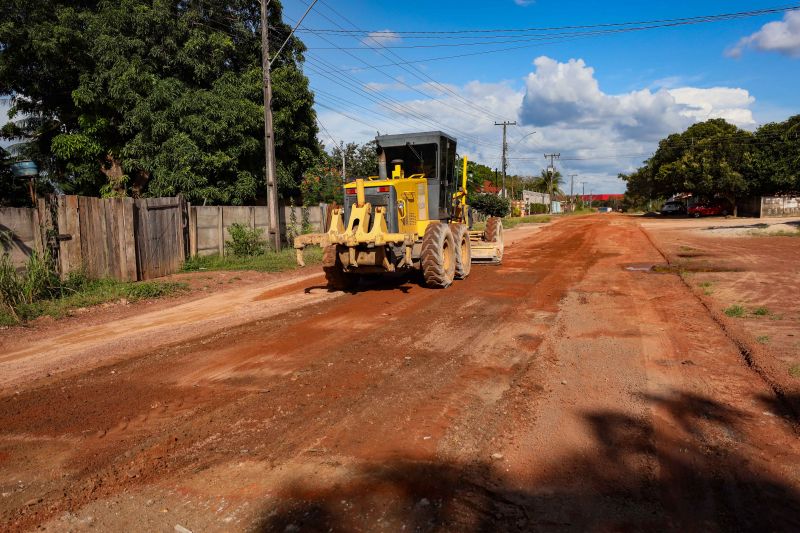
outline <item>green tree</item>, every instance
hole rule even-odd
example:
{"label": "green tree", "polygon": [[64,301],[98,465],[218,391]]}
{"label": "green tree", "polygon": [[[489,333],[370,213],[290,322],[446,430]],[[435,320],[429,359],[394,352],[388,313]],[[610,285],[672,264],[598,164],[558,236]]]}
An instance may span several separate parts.
{"label": "green tree", "polygon": [[344,150],[345,158],[346,176],[348,180],[356,178],[366,178],[378,175],[378,161],[375,141],[371,141],[360,145],[352,142],[345,145],[343,150],[341,146],[334,146],[331,155],[331,160],[334,165],[338,167],[341,176],[341,168],[342,152]]}
{"label": "green tree", "polygon": [[[39,118],[37,126],[4,129],[3,136],[32,139],[39,145],[41,167],[54,166],[51,175],[64,191],[85,194],[183,195],[196,202],[242,204],[264,195],[263,108],[260,65],[260,2],[252,0],[177,2],[133,0],[105,1],[5,0],[0,7],[0,95],[12,95],[12,114]],[[305,47],[295,36],[273,64],[273,104],[279,189],[283,195],[296,193],[303,171],[311,166],[319,154],[312,93],[300,68]],[[269,2],[269,21],[274,39],[281,43],[291,28],[282,22],[282,6],[278,0]]]}

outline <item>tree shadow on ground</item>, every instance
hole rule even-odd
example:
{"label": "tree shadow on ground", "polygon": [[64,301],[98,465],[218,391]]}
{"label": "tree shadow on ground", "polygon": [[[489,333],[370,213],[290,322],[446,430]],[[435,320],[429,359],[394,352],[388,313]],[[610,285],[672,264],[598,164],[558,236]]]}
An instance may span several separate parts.
{"label": "tree shadow on ground", "polygon": [[[644,396],[653,414],[641,420],[621,411],[601,410],[584,413],[584,419],[594,439],[594,447],[564,452],[562,460],[537,466],[524,479],[506,474],[502,460],[466,464],[398,459],[362,463],[333,480],[324,476],[297,480],[280,491],[283,502],[273,509],[266,509],[256,531],[589,531],[800,531],[800,492],[786,481],[759,470],[736,450],[745,437],[740,424],[743,414],[730,407],[696,395],[674,394],[662,396]],[[535,461],[536,449],[529,452]]]}

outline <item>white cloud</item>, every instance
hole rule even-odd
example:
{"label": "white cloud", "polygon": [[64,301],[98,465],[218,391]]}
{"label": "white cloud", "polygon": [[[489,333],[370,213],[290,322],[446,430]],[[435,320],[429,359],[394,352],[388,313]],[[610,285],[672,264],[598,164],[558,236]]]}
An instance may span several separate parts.
{"label": "white cloud", "polygon": [[765,24],[760,30],[742,39],[735,45],[727,50],[726,54],[732,57],[740,57],[746,48],[751,48],[765,52],[776,52],[793,57],[800,57],[800,10],[785,13],[782,21],[776,21]]}
{"label": "white cloud", "polygon": [[402,41],[401,35],[387,29],[386,30],[371,32],[362,40],[362,43],[370,47],[379,47],[398,43]]}
{"label": "white cloud", "polygon": [[[563,158],[558,165],[564,175],[579,173],[579,181],[588,181],[587,192],[624,192],[624,184],[615,176],[634,169],[655,150],[658,140],[671,133],[682,131],[694,122],[720,117],[747,128],[756,126],[752,111],[755,100],[746,89],[722,87],[702,88],[686,86],[655,90],[643,89],[616,95],[603,92],[592,68],[578,58],[563,63],[547,57],[539,57],[534,62],[535,69],[524,80],[524,86],[518,90],[511,82],[487,83],[473,81],[461,86],[447,85],[448,91],[426,84],[416,86],[436,98],[403,100],[405,120],[393,120],[360,116],[365,122],[376,124],[372,129],[326,110],[320,114],[321,121],[337,136],[362,142],[374,137],[376,128],[385,134],[440,129],[450,132],[459,139],[459,152],[495,168],[500,164],[501,128],[494,125],[495,120],[517,120],[519,127],[509,128],[510,172],[526,175],[538,174],[545,165],[543,153],[560,152]],[[424,124],[411,115],[430,118],[441,125]],[[385,109],[375,108],[383,114],[392,114]],[[522,139],[525,134],[533,130],[537,133]]]}
{"label": "white cloud", "polygon": [[522,7],[526,7],[535,3],[535,0],[514,0],[515,4]]}

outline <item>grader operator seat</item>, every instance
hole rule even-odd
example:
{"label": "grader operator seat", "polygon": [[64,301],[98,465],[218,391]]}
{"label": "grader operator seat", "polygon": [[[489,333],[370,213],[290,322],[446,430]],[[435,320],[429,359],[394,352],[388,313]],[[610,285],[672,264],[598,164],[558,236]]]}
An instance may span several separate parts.
{"label": "grader operator seat", "polygon": [[[404,177],[424,177],[427,181],[428,220],[448,221],[452,215],[452,195],[456,189],[458,180],[455,165],[457,140],[441,131],[430,132],[376,136],[379,165],[377,178],[381,180],[394,176],[395,170],[399,165]],[[392,232],[400,231],[397,215],[397,193],[392,186],[369,187],[366,192],[366,200],[374,207],[386,207],[388,230]],[[355,189],[349,189],[344,199],[344,219],[349,220],[352,207],[356,202]]]}

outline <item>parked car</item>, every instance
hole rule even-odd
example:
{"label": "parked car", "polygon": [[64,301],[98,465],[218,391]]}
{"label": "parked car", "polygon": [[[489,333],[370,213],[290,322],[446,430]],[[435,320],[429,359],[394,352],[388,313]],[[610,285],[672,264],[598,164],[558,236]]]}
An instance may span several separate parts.
{"label": "parked car", "polygon": [[730,212],[728,203],[722,201],[713,201],[709,202],[699,203],[694,205],[688,209],[688,214],[696,218],[703,216],[727,216]]}
{"label": "parked car", "polygon": [[682,202],[676,201],[667,201],[662,207],[660,211],[662,215],[681,215],[686,214],[687,211],[685,206]]}

